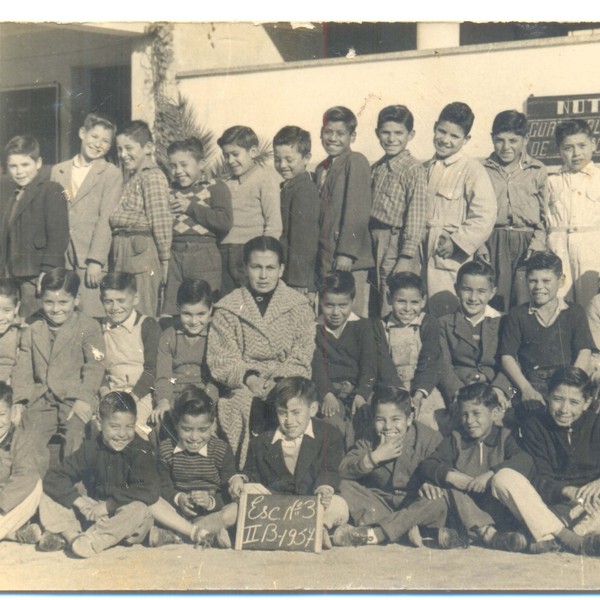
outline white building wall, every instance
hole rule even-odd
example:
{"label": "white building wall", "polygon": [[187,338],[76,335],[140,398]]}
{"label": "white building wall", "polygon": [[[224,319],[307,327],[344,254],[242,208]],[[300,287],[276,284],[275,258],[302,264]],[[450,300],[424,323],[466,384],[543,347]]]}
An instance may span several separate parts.
{"label": "white building wall", "polygon": [[273,137],[281,126],[293,124],[305,128],[312,133],[314,162],[324,156],[318,139],[322,112],[330,106],[345,104],[357,114],[359,123],[355,148],[374,162],[381,154],[374,132],[378,111],[386,105],[398,103],[405,104],[414,112],[416,135],[410,147],[415,156],[424,160],[432,155],[432,127],[441,109],[447,102],[459,100],[469,103],[476,116],[468,151],[475,156],[486,156],[490,151],[489,134],[493,118],[499,111],[513,108],[523,111],[528,95],[580,94],[600,91],[597,75],[600,71],[600,35],[474,46],[441,50],[417,51],[386,55],[269,65],[256,68],[234,68],[192,72],[178,72],[178,86],[181,93],[193,103],[200,123],[220,135],[225,128],[235,124],[251,125],[262,139]]}

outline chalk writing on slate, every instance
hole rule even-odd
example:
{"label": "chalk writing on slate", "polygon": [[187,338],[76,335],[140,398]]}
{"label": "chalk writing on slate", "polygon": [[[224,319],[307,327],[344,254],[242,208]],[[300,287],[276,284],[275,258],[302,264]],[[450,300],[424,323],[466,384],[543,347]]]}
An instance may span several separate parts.
{"label": "chalk writing on slate", "polygon": [[323,507],[316,496],[273,495],[269,494],[254,494],[242,493],[239,505],[235,549],[303,551],[320,552],[322,547]]}

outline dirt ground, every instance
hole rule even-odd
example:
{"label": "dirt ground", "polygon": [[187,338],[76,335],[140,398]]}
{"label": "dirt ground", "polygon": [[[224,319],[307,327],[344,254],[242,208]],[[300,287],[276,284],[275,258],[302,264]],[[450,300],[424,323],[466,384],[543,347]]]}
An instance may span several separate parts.
{"label": "dirt ground", "polygon": [[0,563],[2,567],[0,589],[4,591],[52,591],[63,590],[86,591],[195,591],[199,590],[250,591],[332,590],[345,591],[370,590],[459,591],[508,590],[512,591],[545,590],[594,591],[600,589],[600,558],[576,556],[564,553],[535,556],[496,551],[475,547],[446,551],[395,545],[383,547],[337,548],[318,554],[295,552],[273,552],[221,550],[197,550],[190,546],[168,546],[156,549],[116,547],[88,560],[72,559],[61,553],[44,554],[37,552],[34,547],[5,542],[0,545]]}

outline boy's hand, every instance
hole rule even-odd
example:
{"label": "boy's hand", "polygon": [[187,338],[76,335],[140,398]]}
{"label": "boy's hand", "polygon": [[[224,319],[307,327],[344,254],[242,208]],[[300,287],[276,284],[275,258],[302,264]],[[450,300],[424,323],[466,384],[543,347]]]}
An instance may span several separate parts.
{"label": "boy's hand", "polygon": [[170,200],[169,208],[173,214],[178,215],[186,213],[192,201],[182,196],[178,196]]}
{"label": "boy's hand", "polygon": [[26,409],[25,405],[21,403],[15,403],[12,407],[11,421],[16,427],[21,423],[23,415]]}
{"label": "boy's hand", "polygon": [[323,416],[331,418],[341,410],[341,403],[336,397],[333,393],[329,392],[325,395],[321,409]]}
{"label": "boy's hand", "polygon": [[402,454],[403,444],[405,436],[403,435],[389,435],[381,434],[381,441],[375,450],[371,451],[371,458],[375,464],[378,464],[389,460],[398,458]]}
{"label": "boy's hand", "polygon": [[472,479],[470,483],[466,486],[466,491],[474,493],[483,493],[487,488],[491,479],[494,475],[493,471],[489,471]]}
{"label": "boy's hand", "polygon": [[418,418],[421,408],[422,403],[426,396],[420,391],[416,391],[412,397],[412,405],[414,409],[414,419]]}
{"label": "boy's hand", "polygon": [[446,477],[446,482],[453,487],[459,490],[466,491],[468,486],[471,482],[473,478],[466,474],[459,471],[453,470],[454,471],[449,471]]}
{"label": "boy's hand", "polygon": [[530,384],[521,390],[522,397],[522,401],[524,405],[528,410],[532,410],[540,407],[533,405],[530,403],[532,402],[540,403],[545,406],[545,402],[544,398],[541,393],[534,388]]}
{"label": "boy's hand", "polygon": [[67,418],[67,421],[71,419],[73,416],[77,416],[84,424],[87,424],[91,419],[93,415],[93,410],[91,406],[85,402],[81,400],[75,400],[72,408]]}
{"label": "boy's hand", "polygon": [[414,268],[413,265],[413,259],[405,256],[400,256],[397,261],[391,273],[394,274],[401,272],[412,272]]}
{"label": "boy's hand", "polygon": [[202,490],[195,490],[191,492],[191,499],[195,506],[200,507],[205,509],[209,509],[214,506],[215,500],[213,496],[209,492]]}
{"label": "boy's hand", "polygon": [[164,416],[170,409],[170,401],[166,399],[161,399],[158,403],[156,407],[152,412],[150,416],[150,421],[154,424],[158,424],[163,421]]}
{"label": "boy's hand", "polygon": [[428,499],[433,500],[444,497],[444,490],[440,487],[430,483],[424,482],[419,490],[418,494],[420,497],[424,497]]}
{"label": "boy's hand", "polygon": [[101,265],[97,263],[92,261],[87,266],[85,276],[85,283],[86,287],[94,289],[98,288],[99,285],[102,278],[102,269]]}
{"label": "boy's hand", "polygon": [[593,514],[597,513],[600,509],[600,479],[591,482],[579,488],[576,495],[577,500],[584,508],[588,513]]}
{"label": "boy's hand", "polygon": [[486,244],[484,244],[484,245],[477,249],[474,255],[474,259],[479,259],[489,264],[491,264],[491,260],[490,255],[488,248]]}
{"label": "boy's hand", "polygon": [[436,253],[443,258],[451,258],[454,254],[456,250],[456,246],[453,241],[447,233],[443,233],[439,236],[437,244]]}
{"label": "boy's hand", "polygon": [[315,489],[315,493],[318,497],[320,502],[325,509],[327,509],[331,503],[334,493],[334,491],[332,487],[328,485],[322,485]]}
{"label": "boy's hand", "polygon": [[351,409],[351,415],[355,415],[361,407],[368,403],[367,402],[363,396],[357,394],[354,398],[353,401]]}
{"label": "boy's hand", "polygon": [[253,395],[257,397],[262,398],[267,394],[270,389],[269,386],[269,382],[266,378],[260,377],[256,375],[250,375],[246,380],[246,385]]}
{"label": "boy's hand", "polygon": [[176,503],[184,515],[190,517],[196,517],[198,516],[194,509],[194,502],[193,502],[190,494],[184,493],[182,492],[177,495]]}
{"label": "boy's hand", "polygon": [[347,256],[339,255],[334,258],[333,270],[344,271],[351,271],[353,263],[353,259]]}
{"label": "boy's hand", "polygon": [[244,489],[244,479],[240,475],[236,475],[230,480],[229,487],[229,492],[230,496],[234,499],[239,499]]}
{"label": "boy's hand", "polygon": [[95,506],[91,507],[89,511],[87,516],[88,520],[96,522],[103,518],[108,516],[108,512],[106,502],[96,502]]}

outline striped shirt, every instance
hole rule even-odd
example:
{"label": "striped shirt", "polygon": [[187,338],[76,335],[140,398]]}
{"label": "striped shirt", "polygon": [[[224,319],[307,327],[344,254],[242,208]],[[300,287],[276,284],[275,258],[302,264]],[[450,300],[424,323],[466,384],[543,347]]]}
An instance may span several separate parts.
{"label": "striped shirt", "polygon": [[120,201],[110,218],[110,225],[113,230],[142,231],[148,231],[152,233],[157,249],[160,261],[169,261],[172,238],[173,219],[169,209],[170,192],[167,180],[160,168],[148,160],[139,172],[134,173],[124,186]]}
{"label": "striped shirt", "polygon": [[229,479],[236,474],[236,470],[232,451],[227,443],[215,437],[211,437],[206,447],[207,451],[205,456],[201,453],[192,453],[178,447],[175,440],[168,438],[160,442],[159,451],[160,458],[167,467],[176,492],[190,492],[196,490],[202,490],[219,492],[228,485]]}
{"label": "striped shirt", "polygon": [[407,149],[395,156],[390,158],[385,156],[375,163],[371,169],[373,202],[371,217],[384,224],[394,227],[403,228],[403,241],[400,253],[406,256],[415,257],[417,249],[424,235],[427,216],[427,188],[426,173],[423,165],[412,156]]}

